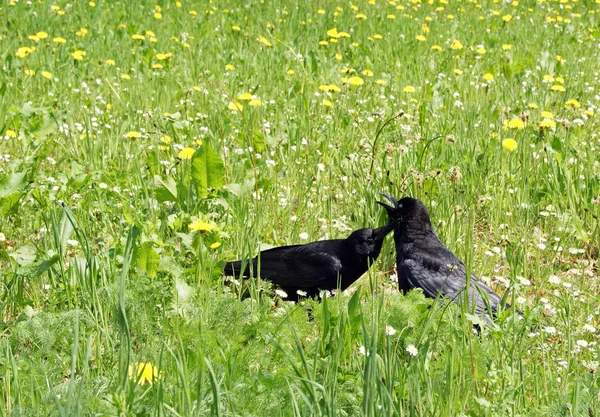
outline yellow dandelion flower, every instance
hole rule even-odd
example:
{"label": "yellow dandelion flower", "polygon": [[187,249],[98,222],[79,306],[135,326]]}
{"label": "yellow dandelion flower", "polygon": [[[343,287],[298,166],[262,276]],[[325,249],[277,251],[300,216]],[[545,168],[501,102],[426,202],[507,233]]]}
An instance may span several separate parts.
{"label": "yellow dandelion flower", "polygon": [[565,88],[564,86],[559,84],[556,84],[551,87],[552,92],[553,91],[565,92]]}
{"label": "yellow dandelion flower", "polygon": [[47,33],[43,31],[40,31],[36,33],[37,38],[41,39],[45,39],[49,37],[48,33]]}
{"label": "yellow dandelion flower", "polygon": [[317,10],[317,14],[323,15],[327,12],[326,11],[322,9],[318,9],[320,10]]}
{"label": "yellow dandelion flower", "polygon": [[442,47],[438,45],[433,45],[431,48],[432,50],[437,51],[442,51]]}
{"label": "yellow dandelion flower", "polygon": [[383,39],[383,36],[380,34],[374,34],[373,37],[374,39],[379,40]]}
{"label": "yellow dandelion flower", "polygon": [[553,119],[553,114],[551,112],[547,111],[543,111],[539,114],[544,118],[551,119]]}
{"label": "yellow dandelion flower", "polygon": [[556,122],[552,120],[548,119],[545,119],[539,123],[539,127],[543,129],[544,128],[552,128],[552,129],[556,127]]}
{"label": "yellow dandelion flower", "polygon": [[529,102],[528,107],[532,109],[537,109],[538,107],[539,106],[535,103],[530,103]]}
{"label": "yellow dandelion flower", "polygon": [[133,36],[132,34],[132,39],[137,40],[144,40],[145,38],[145,36],[140,34],[134,34]]}
{"label": "yellow dandelion flower", "polygon": [[355,17],[357,18],[355,19],[360,19],[364,20],[368,18],[367,17],[366,15],[362,13],[358,13]]}
{"label": "yellow dandelion flower", "polygon": [[172,58],[173,54],[171,53],[159,53],[155,55],[156,59],[160,61],[165,60]]}
{"label": "yellow dandelion flower", "polygon": [[226,70],[229,71],[234,71],[235,69],[235,67],[234,66],[230,64],[226,64],[225,67]]}
{"label": "yellow dandelion flower", "polygon": [[193,155],[194,155],[195,151],[193,148],[189,147],[185,147],[185,148],[181,150],[178,154],[178,157],[183,160],[191,160]]}
{"label": "yellow dandelion flower", "polygon": [[95,7],[96,5],[97,4],[93,1],[91,1],[88,3],[90,7]]}
{"label": "yellow dandelion flower", "polygon": [[40,40],[37,36],[38,35],[30,35],[29,34],[28,39],[36,42]]}
{"label": "yellow dandelion flower", "polygon": [[220,242],[216,242],[212,243],[209,247],[210,249],[215,250],[220,247],[222,243]]}
{"label": "yellow dandelion flower", "polygon": [[237,25],[233,25],[231,28],[232,30],[237,31],[241,31],[241,27]]}
{"label": "yellow dandelion flower", "polygon": [[331,38],[332,38],[336,39],[340,37],[340,34],[338,33],[336,28],[332,28],[332,29],[327,30],[326,34]]}
{"label": "yellow dandelion flower", "polygon": [[204,233],[212,231],[215,227],[214,225],[200,219],[197,220],[189,224],[189,229],[193,231],[197,231],[201,233]]}
{"label": "yellow dandelion flower", "polygon": [[451,49],[455,50],[459,50],[464,48],[463,44],[458,40],[454,40],[451,44]]}
{"label": "yellow dandelion flower", "polygon": [[404,87],[403,92],[408,93],[413,93],[417,90],[414,87],[409,85],[409,86]]}
{"label": "yellow dandelion flower", "polygon": [[236,102],[231,102],[228,104],[228,108],[233,111],[243,111],[243,107],[240,103]]}
{"label": "yellow dandelion flower", "polygon": [[7,131],[6,129],[5,136],[6,136],[10,138],[16,138],[18,133],[13,130],[9,129]]}
{"label": "yellow dandelion flower", "polygon": [[487,52],[485,48],[479,48],[475,51],[479,54],[483,55]]}
{"label": "yellow dandelion flower", "polygon": [[141,362],[137,362],[129,365],[128,374],[129,378],[138,382],[139,385],[144,385],[147,383],[151,385],[158,379],[158,368],[150,363]]}
{"label": "yellow dandelion flower", "polygon": [[158,63],[154,63],[152,66],[153,69],[162,69],[163,67],[163,65]]}
{"label": "yellow dandelion flower", "polygon": [[555,79],[556,82],[562,84],[564,84],[565,81],[563,77],[557,76]]}
{"label": "yellow dandelion flower", "polygon": [[328,107],[332,107],[333,105],[332,101],[331,101],[328,99],[324,99],[322,103],[323,106]]}
{"label": "yellow dandelion flower", "polygon": [[128,74],[122,74],[121,77],[122,79],[126,79],[127,80],[131,79],[130,75]]}
{"label": "yellow dandelion flower", "polygon": [[31,76],[35,75],[36,71],[31,69],[26,69],[24,72],[26,75]]}
{"label": "yellow dandelion flower", "polygon": [[162,19],[162,14],[158,12],[157,12],[153,14],[153,17],[156,19]]}
{"label": "yellow dandelion flower", "polygon": [[76,60],[81,61],[83,60],[85,55],[86,55],[86,52],[82,50],[77,50],[71,53],[72,58]]}
{"label": "yellow dandelion flower", "polygon": [[565,104],[565,108],[566,108],[570,106],[576,108],[580,108],[581,106],[581,104],[577,101],[579,100],[572,98],[574,99],[569,99]]}
{"label": "yellow dandelion flower", "polygon": [[248,104],[249,106],[254,107],[262,106],[262,100],[258,99],[253,99],[248,102]]}
{"label": "yellow dandelion flower", "polygon": [[485,73],[483,77],[485,81],[492,81],[494,79],[494,75],[490,73]]}
{"label": "yellow dandelion flower", "polygon": [[288,69],[286,72],[287,75],[294,75],[295,73],[295,71],[291,69]]}
{"label": "yellow dandelion flower", "polygon": [[505,119],[504,124],[505,128],[515,129],[519,129],[521,130],[525,128],[525,123],[519,118],[515,118],[508,121],[506,120]]}
{"label": "yellow dandelion flower", "polygon": [[35,51],[35,48],[26,46],[27,47],[22,47],[17,50],[15,54],[17,57],[22,58],[23,58]]}
{"label": "yellow dandelion flower", "polygon": [[166,144],[170,144],[172,142],[172,138],[168,136],[161,136],[159,140],[164,143]]}
{"label": "yellow dandelion flower", "polygon": [[366,77],[371,77],[373,76],[373,72],[374,71],[370,70],[367,69],[363,71],[363,75],[368,76]]}
{"label": "yellow dandelion flower", "polygon": [[513,16],[509,14],[502,16],[502,20],[506,22],[510,22],[512,20]]}
{"label": "yellow dandelion flower", "polygon": [[80,28],[76,33],[76,36],[83,37],[85,37],[88,33],[88,29],[84,28]]}
{"label": "yellow dandelion flower", "polygon": [[260,36],[258,39],[259,41],[268,47],[272,47],[272,43],[263,36]]}
{"label": "yellow dandelion flower", "polygon": [[124,137],[132,139],[137,139],[141,137],[141,135],[139,132],[135,131],[128,131],[124,136]]}
{"label": "yellow dandelion flower", "polygon": [[323,40],[319,42],[319,45],[322,46],[326,46],[330,43],[328,41],[324,40]]}
{"label": "yellow dandelion flower", "polygon": [[190,15],[195,16],[198,14],[197,11],[193,10],[190,10],[189,13]]}
{"label": "yellow dandelion flower", "polygon": [[364,80],[361,77],[355,76],[348,78],[348,84],[355,86],[363,85],[364,84]]}
{"label": "yellow dandelion flower", "polygon": [[511,50],[513,48],[512,44],[503,44],[502,46],[502,50],[507,51],[507,50]]}
{"label": "yellow dandelion flower", "polygon": [[42,71],[41,74],[44,78],[51,79],[53,77],[52,73],[51,73],[47,71]]}
{"label": "yellow dandelion flower", "polygon": [[420,34],[421,35],[417,35],[416,38],[419,41],[426,41],[427,38],[424,35]]}
{"label": "yellow dandelion flower", "polygon": [[507,138],[502,141],[502,147],[509,152],[512,152],[516,150],[518,145],[516,141],[512,138]]}
{"label": "yellow dandelion flower", "polygon": [[454,69],[454,73],[457,75],[462,75],[463,73],[463,71],[459,69]]}
{"label": "yellow dandelion flower", "polygon": [[387,14],[387,19],[394,19],[397,17],[393,14]]}
{"label": "yellow dandelion flower", "polygon": [[251,94],[246,92],[246,93],[239,94],[237,98],[240,100],[244,100],[248,101],[253,99],[253,98]]}
{"label": "yellow dandelion flower", "polygon": [[116,64],[115,60],[111,59],[108,59],[104,62],[108,65],[111,66],[115,66]]}
{"label": "yellow dandelion flower", "polygon": [[378,79],[377,81],[376,79],[376,84],[381,85],[382,85],[382,86],[387,84],[387,82],[386,81],[382,79]]}
{"label": "yellow dandelion flower", "polygon": [[336,53],[335,55],[335,59],[339,61],[340,60],[342,60],[342,55],[340,53]]}
{"label": "yellow dandelion flower", "polygon": [[58,44],[63,44],[67,42],[67,40],[61,37],[56,37],[52,39],[52,42]]}

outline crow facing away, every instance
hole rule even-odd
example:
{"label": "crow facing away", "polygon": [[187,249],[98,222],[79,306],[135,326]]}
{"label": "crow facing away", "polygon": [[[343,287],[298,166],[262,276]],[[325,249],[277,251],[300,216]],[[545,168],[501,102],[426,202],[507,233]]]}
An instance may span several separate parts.
{"label": "crow facing away", "polygon": [[[414,288],[421,288],[427,297],[435,298],[439,294],[451,300],[458,302],[464,295],[463,291],[467,283],[465,265],[439,239],[432,228],[428,211],[420,200],[409,197],[403,198],[399,201],[388,194],[382,193],[393,205],[377,201],[387,210],[390,223],[395,225],[394,230],[394,238],[396,249],[399,289],[405,293]],[[468,291],[469,307],[474,309],[477,316],[483,318],[488,324],[492,323],[488,313],[488,304],[494,314],[498,310],[502,299],[472,273]],[[510,307],[507,303],[504,308]]]}
{"label": "crow facing away", "polygon": [[263,251],[250,262],[245,262],[245,269],[241,272],[243,260],[226,263],[224,270],[224,275],[249,277],[258,276],[275,284],[285,291],[288,295],[287,300],[297,300],[299,296],[298,291],[303,296],[313,297],[319,294],[320,290],[331,290],[339,288],[343,291],[363,275],[377,258],[381,250],[383,240],[393,228],[392,223],[376,229],[368,228],[356,230],[347,239],[340,239],[317,241],[302,245],[295,245],[278,247]]}

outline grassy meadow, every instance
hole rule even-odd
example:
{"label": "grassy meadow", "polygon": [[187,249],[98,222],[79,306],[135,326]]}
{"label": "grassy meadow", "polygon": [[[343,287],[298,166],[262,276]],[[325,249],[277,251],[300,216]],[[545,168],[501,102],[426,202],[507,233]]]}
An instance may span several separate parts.
{"label": "grassy meadow", "polygon": [[[289,2],[280,0],[172,2],[5,0],[0,7],[0,415],[12,416],[599,416],[600,281],[598,275],[600,195],[600,0],[378,0]],[[522,321],[506,311],[494,327],[475,334],[471,316],[423,297],[419,290],[402,296],[396,285],[394,240],[388,236],[376,265],[344,294],[294,304],[281,298],[270,283],[222,277],[223,262],[250,256],[265,248],[347,236],[354,229],[384,225],[388,216],[376,203],[380,192],[423,199],[440,238],[484,281],[525,312]]]}

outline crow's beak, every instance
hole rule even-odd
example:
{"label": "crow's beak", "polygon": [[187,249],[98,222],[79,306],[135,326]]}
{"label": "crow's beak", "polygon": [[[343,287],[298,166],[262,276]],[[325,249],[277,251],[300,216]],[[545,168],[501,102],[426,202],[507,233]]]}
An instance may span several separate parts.
{"label": "crow's beak", "polygon": [[375,240],[383,240],[394,228],[394,224],[392,223],[388,223],[388,224],[379,228],[375,229],[375,230],[374,234]]}
{"label": "crow's beak", "polygon": [[389,213],[390,213],[398,207],[399,203],[397,199],[388,194],[384,193],[380,193],[380,194],[388,199],[392,204],[393,205],[390,205],[385,202],[377,201],[377,203],[384,207],[387,211]]}

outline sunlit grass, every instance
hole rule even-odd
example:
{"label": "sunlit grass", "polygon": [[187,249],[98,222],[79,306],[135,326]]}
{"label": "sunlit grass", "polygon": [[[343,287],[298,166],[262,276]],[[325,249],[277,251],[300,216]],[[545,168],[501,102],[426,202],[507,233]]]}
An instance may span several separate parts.
{"label": "sunlit grass", "polygon": [[[219,2],[193,3],[80,2],[70,3],[7,1],[0,6],[0,206],[1,408],[3,415],[402,415],[593,415],[599,408],[597,370],[600,171],[598,124],[598,4],[591,1],[362,1],[354,3]],[[387,216],[375,202],[380,191],[421,198],[429,208],[438,235],[476,274],[526,312],[522,322],[509,315],[498,317],[498,328],[477,335],[456,306],[442,307],[416,292],[402,296],[393,281],[395,253],[390,238],[373,269],[344,295],[294,304],[279,299],[269,283],[222,279],[223,262],[255,255],[260,248],[347,236],[353,229],[382,225]]]}

